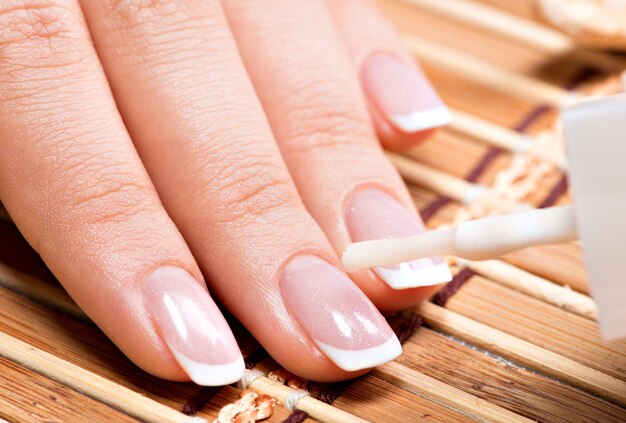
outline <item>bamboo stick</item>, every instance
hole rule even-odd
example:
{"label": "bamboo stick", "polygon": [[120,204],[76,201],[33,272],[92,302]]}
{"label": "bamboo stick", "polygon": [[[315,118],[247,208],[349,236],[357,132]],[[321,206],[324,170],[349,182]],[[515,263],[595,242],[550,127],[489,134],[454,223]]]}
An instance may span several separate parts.
{"label": "bamboo stick", "polygon": [[584,49],[578,48],[570,38],[559,32],[537,23],[474,1],[462,0],[402,0],[420,8],[458,22],[491,31],[496,35],[519,41],[540,51],[560,56],[568,55],[584,63],[590,64],[608,71],[615,71],[620,69],[619,61],[609,55]]}
{"label": "bamboo stick", "polygon": [[65,291],[44,282],[36,278],[18,271],[0,263],[0,284],[20,294],[28,297],[39,303],[83,321],[89,321],[89,319]]}
{"label": "bamboo stick", "polygon": [[468,318],[509,334],[586,366],[626,382],[626,378],[622,369],[626,368],[626,345],[623,341],[609,342],[602,340],[597,322],[569,313],[498,284],[479,275],[471,277],[471,282],[464,285],[444,307],[449,310],[460,314]]}
{"label": "bamboo stick", "polygon": [[[298,400],[295,408],[306,412],[313,418],[322,422],[335,423],[363,423],[367,421],[309,396],[304,396]],[[248,386],[254,389],[278,399],[281,403],[285,404],[290,396],[298,391],[288,387],[277,381],[272,380],[266,377],[259,377]]]}
{"label": "bamboo stick", "polygon": [[69,387],[83,394],[131,416],[147,422],[162,423],[179,423],[206,422],[204,418],[190,417],[179,412],[134,391],[46,352],[0,331],[0,356],[34,371]]}
{"label": "bamboo stick", "polygon": [[503,332],[426,301],[416,310],[431,327],[459,338],[472,344],[520,364],[536,370],[580,388],[604,397],[621,405],[626,405],[626,382],[547,350]]}
{"label": "bamboo stick", "polygon": [[531,137],[469,114],[455,109],[451,109],[453,119],[449,127],[450,129],[473,137],[489,144],[514,153],[520,153],[529,155],[553,164],[561,169],[566,169],[566,159],[564,154],[556,154],[533,147],[534,143]]}
{"label": "bamboo stick", "polygon": [[405,41],[410,49],[420,61],[447,72],[453,73],[460,77],[492,88],[497,91],[519,97],[533,103],[548,104],[558,108],[570,105],[578,100],[577,95],[556,86],[502,69],[486,62],[455,50],[411,35],[405,35]]}
{"label": "bamboo stick", "polygon": [[500,260],[488,260],[486,261],[460,261],[459,264],[464,264],[476,272],[493,281],[568,311],[592,320],[597,320],[597,307],[592,298],[545,279]]}
{"label": "bamboo stick", "polygon": [[372,375],[417,394],[427,399],[451,408],[478,420],[507,423],[512,421],[525,422],[533,421],[513,412],[468,393],[421,373],[394,362],[390,362],[373,370]]}
{"label": "bamboo stick", "polygon": [[429,189],[440,195],[448,197],[466,204],[479,203],[484,205],[491,209],[501,212],[509,212],[530,207],[529,205],[517,203],[498,196],[494,194],[485,186],[471,183],[462,179],[437,170],[408,158],[391,152],[387,152],[388,157],[405,179]]}

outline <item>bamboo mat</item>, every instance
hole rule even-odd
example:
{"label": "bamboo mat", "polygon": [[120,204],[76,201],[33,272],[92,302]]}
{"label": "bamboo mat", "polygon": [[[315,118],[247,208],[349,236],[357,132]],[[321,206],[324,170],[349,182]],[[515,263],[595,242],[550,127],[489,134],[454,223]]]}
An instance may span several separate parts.
{"label": "bamboo mat", "polygon": [[[483,421],[626,422],[626,341],[607,343],[600,339],[578,244],[531,248],[488,263],[459,263],[454,266],[455,278],[441,294],[419,308],[389,318],[405,347],[402,356],[357,380],[334,384],[311,384],[284,373],[241,327],[236,330],[247,364],[256,378],[249,387],[280,400],[268,422],[351,421],[403,422],[420,421]],[[454,125],[404,155],[389,155],[405,178],[429,227],[436,228],[462,216],[463,201],[482,201],[485,210],[510,211],[520,204],[477,186],[493,186],[496,178],[514,164],[512,150],[536,141],[534,135],[554,124],[557,109],[571,99],[572,92],[584,92],[610,77],[612,70],[624,68],[624,57],[571,51],[567,40],[556,32],[532,25],[531,0],[383,0],[380,7],[404,35],[446,103],[458,114]],[[0,219],[0,421],[160,421],[185,422],[190,414],[212,421],[223,407],[240,399],[241,387],[203,388],[190,384],[165,382],[144,373],[127,360],[73,304],[9,221]],[[557,165],[544,170],[534,190],[523,200],[537,207],[570,202],[565,178]],[[530,153],[559,165],[559,159],[531,149]],[[286,407],[301,395],[292,411]],[[452,11],[440,6],[455,3]],[[308,388],[309,396],[297,393]]]}

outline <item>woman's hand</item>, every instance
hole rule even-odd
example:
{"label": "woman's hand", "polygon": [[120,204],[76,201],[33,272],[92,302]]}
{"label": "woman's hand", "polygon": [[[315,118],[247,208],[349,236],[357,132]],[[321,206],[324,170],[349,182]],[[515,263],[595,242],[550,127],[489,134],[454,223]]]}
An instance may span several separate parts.
{"label": "woman's hand", "polygon": [[281,365],[304,378],[329,381],[351,377],[397,356],[401,346],[377,309],[391,312],[420,302],[450,277],[443,262],[427,260],[392,268],[344,275],[338,256],[350,242],[374,238],[409,235],[424,229],[406,189],[380,148],[373,127],[388,148],[410,147],[450,118],[448,112],[371,1],[355,0],[80,0],[4,0],[0,5],[0,198],[24,235],[79,305],[136,364],[157,376],[209,385],[227,384],[240,378],[244,367],[233,335],[203,284],[238,318]]}

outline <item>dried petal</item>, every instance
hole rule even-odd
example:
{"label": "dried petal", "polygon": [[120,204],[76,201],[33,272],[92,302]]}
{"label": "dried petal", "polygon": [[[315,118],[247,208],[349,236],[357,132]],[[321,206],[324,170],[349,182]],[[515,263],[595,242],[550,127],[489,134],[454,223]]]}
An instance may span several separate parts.
{"label": "dried petal", "polygon": [[283,383],[289,378],[294,376],[291,373],[284,369],[280,368],[269,373],[268,376],[269,379]]}
{"label": "dried petal", "polygon": [[308,380],[292,375],[287,381],[287,386],[293,389],[298,390],[307,390],[309,382]]}
{"label": "dried petal", "polygon": [[580,43],[590,46],[626,50],[626,0],[538,0],[536,4],[538,13],[545,21],[567,33]]}

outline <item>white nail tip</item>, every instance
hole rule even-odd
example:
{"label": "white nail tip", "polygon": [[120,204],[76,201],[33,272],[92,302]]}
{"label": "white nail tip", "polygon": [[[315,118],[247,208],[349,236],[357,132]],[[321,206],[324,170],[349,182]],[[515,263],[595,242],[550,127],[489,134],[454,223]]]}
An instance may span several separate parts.
{"label": "white nail tip", "polygon": [[[453,277],[449,268],[445,262],[435,265],[430,258],[416,260],[413,262],[405,262],[400,264],[396,267],[376,267],[374,270],[383,281],[396,290],[412,288],[431,286],[449,282],[451,281]],[[411,267],[411,263],[415,266],[416,262],[426,262],[416,268]]]}
{"label": "white nail tip", "polygon": [[452,117],[446,106],[440,106],[435,108],[412,113],[405,115],[394,115],[390,116],[390,120],[401,130],[404,132],[411,133],[434,128],[450,124]]}
{"label": "white nail tip", "polygon": [[398,357],[402,352],[402,348],[400,342],[394,334],[387,342],[376,346],[359,350],[348,350],[336,348],[317,340],[315,342],[325,355],[339,367],[347,371],[355,371],[363,369],[372,368],[386,363]]}
{"label": "white nail tip", "polygon": [[170,347],[170,350],[178,363],[188,375],[192,381],[201,386],[219,386],[231,384],[240,380],[244,374],[245,366],[243,358],[241,355],[231,363],[217,365],[198,362],[191,359]]}

